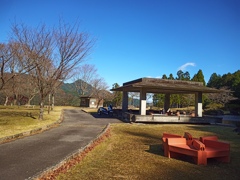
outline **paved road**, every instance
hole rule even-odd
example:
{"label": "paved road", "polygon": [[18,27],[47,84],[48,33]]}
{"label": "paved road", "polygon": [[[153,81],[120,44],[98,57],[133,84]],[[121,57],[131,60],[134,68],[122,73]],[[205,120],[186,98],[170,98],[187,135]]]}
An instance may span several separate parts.
{"label": "paved road", "polygon": [[22,180],[30,178],[42,171],[57,164],[69,155],[87,145],[91,140],[95,139],[97,135],[99,135],[108,123],[117,123],[122,122],[117,119],[102,116],[97,118],[79,110],[73,109],[75,110],[64,110],[64,121],[59,127],[46,131],[43,133],[21,139],[4,144],[0,144],[0,180]]}

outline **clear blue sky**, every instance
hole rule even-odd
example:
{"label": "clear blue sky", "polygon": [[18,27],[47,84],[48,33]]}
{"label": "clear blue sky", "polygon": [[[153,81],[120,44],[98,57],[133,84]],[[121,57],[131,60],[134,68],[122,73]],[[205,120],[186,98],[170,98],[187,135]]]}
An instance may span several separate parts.
{"label": "clear blue sky", "polygon": [[50,26],[57,25],[60,16],[68,23],[76,22],[77,19],[81,22],[82,30],[87,31],[92,37],[98,39],[87,63],[95,65],[100,76],[103,77],[110,87],[115,83],[122,85],[122,83],[143,77],[162,77],[163,74],[169,75],[171,72],[176,78],[178,69],[189,72],[192,78],[201,68],[205,77],[207,83],[212,73],[216,73],[222,75],[229,72],[232,73],[240,69],[240,0],[0,0],[0,42],[5,42],[7,38],[11,23],[15,20],[31,26],[36,26],[40,23],[45,23]]}

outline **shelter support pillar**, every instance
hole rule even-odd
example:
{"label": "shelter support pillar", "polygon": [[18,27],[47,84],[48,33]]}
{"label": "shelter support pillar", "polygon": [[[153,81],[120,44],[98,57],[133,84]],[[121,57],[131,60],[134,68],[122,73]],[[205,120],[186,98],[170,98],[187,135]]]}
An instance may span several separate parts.
{"label": "shelter support pillar", "polygon": [[164,106],[165,112],[167,112],[167,111],[170,107],[170,95],[168,92],[166,95],[165,93]]}
{"label": "shelter support pillar", "polygon": [[199,93],[195,93],[195,117],[202,117],[202,92],[197,92]]}
{"label": "shelter support pillar", "polygon": [[140,115],[146,115],[146,90],[145,89],[141,89],[140,92],[140,106],[139,111]]}
{"label": "shelter support pillar", "polygon": [[127,91],[123,91],[122,102],[122,112],[127,112],[128,110],[128,92]]}

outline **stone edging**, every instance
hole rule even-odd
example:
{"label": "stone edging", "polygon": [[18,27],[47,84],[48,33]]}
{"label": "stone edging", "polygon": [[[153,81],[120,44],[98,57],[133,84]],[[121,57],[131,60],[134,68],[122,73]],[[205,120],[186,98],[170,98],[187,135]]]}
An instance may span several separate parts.
{"label": "stone edging", "polygon": [[1,144],[15,140],[21,138],[32,135],[45,131],[54,127],[55,127],[61,123],[62,123],[63,119],[63,114],[64,110],[63,109],[60,115],[60,118],[55,122],[51,124],[43,126],[43,127],[38,128],[28,131],[20,133],[13,135],[0,138],[0,144]]}
{"label": "stone edging", "polygon": [[65,172],[73,166],[82,161],[83,158],[99,144],[103,141],[108,137],[110,136],[110,124],[108,124],[103,130],[94,140],[90,141],[90,143],[84,147],[80,149],[69,155],[57,164],[39,173],[33,177],[31,177],[28,179],[35,180],[44,180],[55,179],[55,177],[61,173],[63,173]]}

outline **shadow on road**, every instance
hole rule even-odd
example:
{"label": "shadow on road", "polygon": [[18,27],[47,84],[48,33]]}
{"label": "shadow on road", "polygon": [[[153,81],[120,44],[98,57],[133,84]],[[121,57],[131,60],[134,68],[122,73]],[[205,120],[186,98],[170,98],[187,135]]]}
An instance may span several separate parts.
{"label": "shadow on road", "polygon": [[105,114],[101,114],[101,115],[97,113],[90,113],[94,118],[99,119],[111,119],[120,121],[124,122],[126,122],[122,120],[122,118],[114,116],[115,115],[109,114],[111,115]]}

